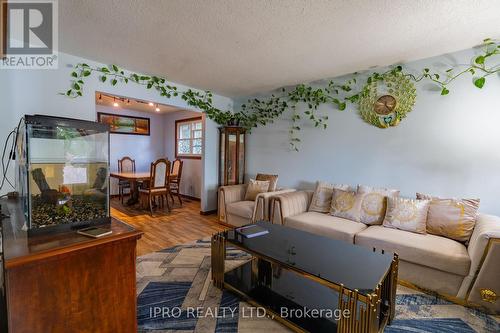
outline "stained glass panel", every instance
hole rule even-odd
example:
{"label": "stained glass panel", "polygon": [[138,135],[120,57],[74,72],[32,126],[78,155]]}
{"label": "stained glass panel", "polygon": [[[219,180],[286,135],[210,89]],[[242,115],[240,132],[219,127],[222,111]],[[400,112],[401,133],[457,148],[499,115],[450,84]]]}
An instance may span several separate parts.
{"label": "stained glass panel", "polygon": [[193,146],[193,154],[197,154],[201,155],[202,153],[202,147],[200,146]]}
{"label": "stained glass panel", "polygon": [[180,154],[190,154],[190,140],[179,140],[178,143],[178,148],[177,153]]}
{"label": "stained glass panel", "polygon": [[202,143],[203,137],[202,120],[188,120],[184,122],[180,120],[177,124],[177,155],[193,156],[197,156],[201,155],[202,151]]}

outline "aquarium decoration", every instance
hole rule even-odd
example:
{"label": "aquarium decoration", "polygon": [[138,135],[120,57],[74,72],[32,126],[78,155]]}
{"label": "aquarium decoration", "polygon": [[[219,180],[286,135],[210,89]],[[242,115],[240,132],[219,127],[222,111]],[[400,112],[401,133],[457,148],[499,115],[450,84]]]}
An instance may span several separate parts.
{"label": "aquarium decoration", "polygon": [[46,116],[30,116],[26,115],[20,127],[17,144],[17,183],[27,227],[30,232],[45,230],[66,229],[110,222],[109,201],[109,125],[80,120]]}

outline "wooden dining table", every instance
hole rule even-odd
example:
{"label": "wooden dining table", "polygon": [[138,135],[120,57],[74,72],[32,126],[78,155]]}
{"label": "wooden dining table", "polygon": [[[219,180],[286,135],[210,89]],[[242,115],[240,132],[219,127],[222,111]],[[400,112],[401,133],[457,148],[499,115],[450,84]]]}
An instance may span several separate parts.
{"label": "wooden dining table", "polygon": [[[126,205],[132,205],[136,204],[139,200],[139,191],[138,182],[149,181],[151,176],[150,172],[111,172],[110,177],[118,179],[119,181],[122,180],[129,181],[131,187],[130,189],[131,193],[131,197],[127,200]],[[175,174],[171,174],[169,179],[174,179],[178,176]]]}

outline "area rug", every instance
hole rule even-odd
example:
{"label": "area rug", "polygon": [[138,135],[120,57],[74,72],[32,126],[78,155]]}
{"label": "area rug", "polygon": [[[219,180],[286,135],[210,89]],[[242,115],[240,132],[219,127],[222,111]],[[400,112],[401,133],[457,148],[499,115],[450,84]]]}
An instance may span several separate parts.
{"label": "area rug", "polygon": [[[192,332],[211,333],[290,332],[290,330],[273,320],[262,316],[257,309],[252,307],[230,292],[217,289],[212,285],[210,270],[210,241],[206,239],[167,249],[139,257],[137,266],[138,320],[139,332],[184,333]],[[500,332],[500,326],[498,318],[479,311],[454,304],[443,299],[428,295],[402,286],[398,286],[396,302],[396,317],[392,324],[385,329],[386,333],[405,332],[454,332]],[[249,258],[246,253],[233,249],[228,249],[226,266],[234,267],[243,263]]]}

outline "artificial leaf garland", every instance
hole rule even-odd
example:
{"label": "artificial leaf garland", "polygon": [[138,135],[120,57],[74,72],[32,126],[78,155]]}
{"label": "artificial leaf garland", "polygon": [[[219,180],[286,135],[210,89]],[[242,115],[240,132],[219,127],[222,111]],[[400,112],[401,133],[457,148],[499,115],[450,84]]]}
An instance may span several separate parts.
{"label": "artificial leaf garland", "polygon": [[[388,70],[382,73],[375,72],[369,75],[364,86],[360,90],[358,83],[360,76],[367,74],[353,73],[352,78],[340,84],[330,80],[325,87],[317,87],[307,84],[300,84],[290,89],[281,89],[280,94],[274,94],[264,99],[253,98],[241,106],[241,111],[233,112],[226,110],[221,110],[213,106],[213,94],[209,91],[202,92],[189,89],[182,91],[162,77],[126,72],[115,64],[103,67],[93,66],[83,63],[75,65],[71,74],[71,86],[67,91],[60,94],[73,98],[82,97],[86,78],[95,75],[99,76],[99,80],[104,83],[108,82],[112,85],[133,83],[141,85],[148,89],[155,89],[162,97],[169,98],[179,96],[190,106],[195,107],[206,113],[207,117],[221,125],[239,125],[249,130],[254,127],[267,125],[282,116],[286,111],[291,110],[290,143],[291,149],[297,151],[300,140],[298,133],[301,129],[300,125],[304,119],[319,128],[327,128],[328,116],[318,114],[318,107],[322,105],[330,105],[340,111],[346,110],[348,104],[358,104],[360,108],[360,114],[367,121],[375,125],[377,121],[372,115],[368,115],[362,110],[366,107],[363,97],[367,94],[366,87],[371,86],[372,82],[382,81],[391,76],[401,76],[414,82],[429,80],[440,87],[441,95],[446,95],[450,93],[449,86],[452,82],[466,74],[473,75],[473,85],[480,89],[484,87],[487,77],[500,72],[500,64],[487,65],[488,60],[500,54],[500,42],[490,39],[485,39],[482,44],[480,54],[474,57],[469,65],[449,68],[444,74],[434,73],[428,68],[424,68],[418,76],[408,72],[401,66],[393,66]],[[305,106],[302,111],[298,111],[297,105]],[[408,111],[399,116],[404,117]]]}

